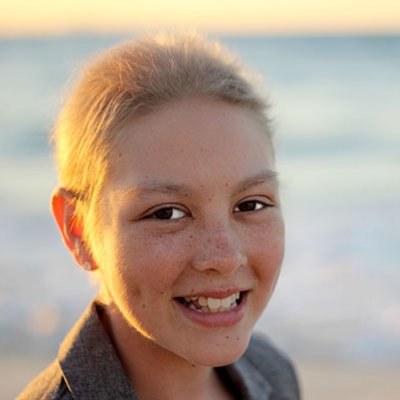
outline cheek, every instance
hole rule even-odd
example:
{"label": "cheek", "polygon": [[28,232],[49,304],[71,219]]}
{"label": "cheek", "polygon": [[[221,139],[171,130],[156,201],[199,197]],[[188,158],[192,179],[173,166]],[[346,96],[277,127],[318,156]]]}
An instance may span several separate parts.
{"label": "cheek", "polygon": [[170,289],[184,268],[186,257],[185,250],[186,248],[184,240],[177,235],[169,235],[151,234],[144,232],[136,232],[132,235],[122,234],[115,249],[115,258],[117,273],[122,284],[128,285],[131,289],[136,288],[136,292],[140,289],[142,295],[145,291],[154,293],[157,290],[158,295],[162,295]]}
{"label": "cheek", "polygon": [[280,270],[284,255],[284,225],[281,217],[277,218],[266,226],[260,226],[258,230],[253,230],[251,238],[252,248],[251,252],[252,256],[251,262],[255,267],[255,271],[264,285],[272,285],[274,286],[279,275]]}

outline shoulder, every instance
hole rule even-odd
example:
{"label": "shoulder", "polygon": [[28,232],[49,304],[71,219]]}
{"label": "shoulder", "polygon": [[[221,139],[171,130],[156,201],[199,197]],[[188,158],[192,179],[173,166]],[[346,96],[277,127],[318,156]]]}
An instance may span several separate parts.
{"label": "shoulder", "polygon": [[287,355],[273,345],[270,340],[260,333],[254,333],[248,347],[243,357],[262,375],[267,379],[273,389],[274,396],[273,399],[300,399],[300,392],[296,373],[293,364]]}
{"label": "shoulder", "polygon": [[30,383],[17,398],[17,400],[73,400],[63,378],[63,376],[57,360],[56,360]]}

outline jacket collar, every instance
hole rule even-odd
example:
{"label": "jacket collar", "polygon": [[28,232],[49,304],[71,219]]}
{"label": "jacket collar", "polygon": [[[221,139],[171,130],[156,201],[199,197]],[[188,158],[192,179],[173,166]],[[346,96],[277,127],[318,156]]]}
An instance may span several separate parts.
{"label": "jacket collar", "polygon": [[272,393],[272,387],[263,374],[262,375],[255,365],[251,363],[249,359],[244,356],[234,363],[223,368],[224,372],[228,377],[235,387],[235,392],[240,392],[240,400],[269,400]]}
{"label": "jacket collar", "polygon": [[[62,343],[59,350],[58,359],[65,381],[74,399],[81,400],[88,400],[117,398],[123,400],[139,400],[133,389],[110,340],[102,325],[99,316],[100,309],[97,304],[93,302]],[[230,385],[234,385],[234,393],[240,393],[240,399],[247,400],[268,400],[272,392],[272,388],[270,384],[254,365],[244,356],[233,364],[219,368],[219,372],[228,379]]]}
{"label": "jacket collar", "polygon": [[96,303],[92,303],[61,345],[58,357],[62,372],[68,387],[74,399],[81,400],[108,399],[139,400],[132,389],[128,378],[102,325],[98,313]]}

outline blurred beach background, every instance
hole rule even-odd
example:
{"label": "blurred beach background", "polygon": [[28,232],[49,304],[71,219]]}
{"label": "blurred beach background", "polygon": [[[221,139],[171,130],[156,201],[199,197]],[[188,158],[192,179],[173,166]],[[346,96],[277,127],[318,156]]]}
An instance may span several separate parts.
{"label": "blurred beach background", "polygon": [[[288,23],[278,30],[264,8],[264,31],[257,24],[245,30],[236,14],[237,28],[190,23],[180,27],[200,28],[230,47],[250,68],[263,76],[266,93],[271,100],[287,230],[287,251],[279,284],[269,306],[257,326],[296,361],[305,400],[339,399],[394,400],[400,397],[400,6],[393,10],[392,24],[374,29],[352,29],[349,23],[337,32],[320,18],[314,32],[306,22],[295,29]],[[56,354],[57,346],[95,294],[95,289],[64,248],[49,211],[49,197],[58,180],[47,139],[56,115],[75,75],[88,57],[120,41],[134,37],[137,31],[123,26],[109,30],[56,25],[61,29],[38,30],[21,23],[22,29],[0,26],[0,67],[0,399],[12,399]],[[137,29],[157,27],[156,22]]]}

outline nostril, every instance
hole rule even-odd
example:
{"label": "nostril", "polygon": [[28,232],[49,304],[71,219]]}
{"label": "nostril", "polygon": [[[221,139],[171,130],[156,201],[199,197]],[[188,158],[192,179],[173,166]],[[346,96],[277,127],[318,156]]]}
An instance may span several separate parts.
{"label": "nostril", "polygon": [[222,273],[230,273],[240,268],[243,268],[247,263],[247,259],[245,255],[237,251],[228,253],[219,251],[209,252],[209,251],[198,255],[193,259],[193,265],[196,269],[204,271],[209,271],[214,270],[218,271]]}

